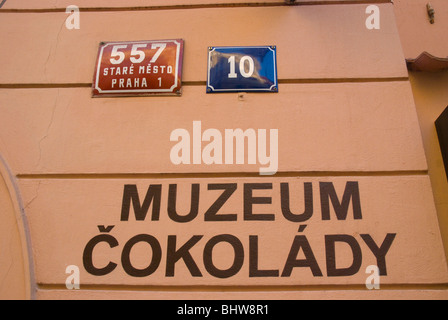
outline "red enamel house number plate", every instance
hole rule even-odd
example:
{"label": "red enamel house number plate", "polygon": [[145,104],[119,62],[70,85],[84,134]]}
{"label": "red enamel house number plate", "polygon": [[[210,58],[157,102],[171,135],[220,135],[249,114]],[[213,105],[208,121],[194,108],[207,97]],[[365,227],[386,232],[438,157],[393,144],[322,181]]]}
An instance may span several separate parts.
{"label": "red enamel house number plate", "polygon": [[181,80],[182,71],[182,63],[184,42],[180,39],[175,40],[134,41],[132,42],[104,42],[100,44],[97,62],[93,84],[93,97],[134,96],[160,95],[161,94],[181,95],[182,79]]}

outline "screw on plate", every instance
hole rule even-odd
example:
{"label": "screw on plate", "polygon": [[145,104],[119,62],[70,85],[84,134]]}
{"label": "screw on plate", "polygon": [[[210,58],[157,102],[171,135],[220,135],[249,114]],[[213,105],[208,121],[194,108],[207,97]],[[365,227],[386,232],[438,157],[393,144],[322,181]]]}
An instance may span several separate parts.
{"label": "screw on plate", "polygon": [[431,25],[432,24],[436,23],[435,22],[435,11],[431,4],[432,3],[427,3],[427,10]]}

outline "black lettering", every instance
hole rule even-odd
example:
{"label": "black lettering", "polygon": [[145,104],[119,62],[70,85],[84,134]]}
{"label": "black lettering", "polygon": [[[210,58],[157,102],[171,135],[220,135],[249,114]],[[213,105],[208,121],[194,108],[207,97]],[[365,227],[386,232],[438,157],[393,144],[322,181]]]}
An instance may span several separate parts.
{"label": "black lettering", "polygon": [[380,272],[380,276],[387,276],[386,256],[397,234],[388,234],[380,247],[377,246],[375,242],[369,234],[361,234],[361,236],[364,241],[370,249],[376,258],[378,267]]}
{"label": "black lettering", "polygon": [[[122,256],[122,264],[123,268],[128,275],[135,277],[145,277],[150,275],[156,271],[160,264],[162,252],[161,247],[157,239],[150,235],[144,234],[140,234],[130,239],[125,245],[123,249]],[[152,256],[150,264],[146,268],[142,269],[138,269],[132,266],[130,259],[130,254],[133,246],[140,242],[144,242],[148,243],[151,247],[152,251]]]}
{"label": "black lettering", "polygon": [[128,221],[129,219],[131,200],[134,210],[135,216],[137,221],[144,221],[149,210],[149,206],[153,203],[152,216],[152,221],[158,221],[160,214],[161,197],[161,193],[162,185],[150,185],[147,192],[147,193],[142,205],[140,202],[139,196],[136,185],[125,185],[124,188],[122,205],[121,216],[121,221]]}
{"label": "black lettering", "polygon": [[305,209],[304,213],[297,215],[292,213],[290,209],[290,200],[289,183],[281,183],[281,206],[282,212],[285,218],[290,221],[300,223],[298,222],[303,222],[308,220],[312,217],[313,213],[313,196],[312,183],[304,183],[304,197]]}
{"label": "black lettering", "polygon": [[97,276],[102,276],[106,275],[110,273],[117,267],[117,263],[109,262],[104,268],[98,268],[93,265],[93,251],[96,245],[101,242],[105,242],[109,244],[110,248],[113,248],[119,245],[119,244],[115,237],[110,235],[102,234],[104,235],[99,235],[91,239],[87,244],[84,250],[83,255],[83,262],[85,270],[90,274]]}
{"label": "black lettering", "polygon": [[236,183],[232,184],[208,184],[208,190],[225,190],[221,195],[207,211],[204,216],[205,221],[237,221],[237,214],[225,214],[217,215],[217,213],[231,196],[235,192],[237,188],[237,184]]}
{"label": "black lettering", "polygon": [[175,266],[176,262],[182,259],[193,277],[203,277],[198,267],[190,253],[189,250],[201,240],[203,236],[199,235],[194,236],[181,247],[176,251],[176,236],[171,234],[168,238],[167,254],[166,275],[168,277],[174,277],[175,271]]}
{"label": "black lettering", "polygon": [[258,253],[259,249],[258,242],[258,236],[253,236],[253,235],[249,237],[249,277],[278,277],[279,275],[279,270],[259,270],[258,267]]}
{"label": "black lettering", "polygon": [[183,223],[190,222],[196,218],[198,214],[199,204],[199,196],[200,188],[199,184],[192,184],[191,189],[191,201],[190,212],[186,215],[182,216],[178,214],[176,209],[177,197],[177,184],[169,184],[168,208],[168,214],[171,219],[176,222]]}
{"label": "black lettering", "polygon": [[253,190],[272,190],[272,183],[244,183],[244,220],[249,221],[275,221],[275,214],[253,214],[253,204],[272,204],[272,197],[254,197],[252,193]]}
{"label": "black lettering", "polygon": [[[322,277],[323,275],[320,269],[306,236],[296,236],[294,240],[282,273],[281,277],[290,277],[294,268],[299,267],[301,268],[306,267],[310,268],[312,272],[314,277]],[[305,254],[305,259],[297,259],[298,254],[300,251],[301,248]]]}
{"label": "black lettering", "polygon": [[338,220],[346,220],[348,214],[348,210],[350,202],[352,202],[353,208],[354,218],[355,220],[362,219],[362,214],[361,210],[359,189],[358,182],[347,182],[345,190],[343,195],[342,202],[339,202],[339,200],[332,182],[320,182],[321,207],[322,213],[322,220],[330,220],[330,208],[329,201],[330,199]]}
{"label": "black lettering", "polygon": [[[222,279],[231,277],[238,273],[241,269],[243,265],[244,261],[244,251],[243,246],[239,239],[232,235],[225,234],[223,235],[219,235],[212,238],[205,244],[203,255],[203,259],[204,265],[209,274],[217,278],[221,278]],[[214,265],[212,253],[213,253],[214,246],[221,242],[226,242],[230,244],[233,248],[234,252],[234,260],[231,266],[227,269],[223,270],[219,269]]]}
{"label": "black lettering", "polygon": [[[326,253],[327,267],[327,275],[330,277],[351,276],[357,273],[361,267],[362,261],[362,254],[361,249],[357,241],[354,237],[347,235],[326,235],[325,238]],[[349,245],[352,251],[353,255],[353,260],[351,266],[344,268],[336,268],[336,254],[335,243],[337,242],[343,242]]]}

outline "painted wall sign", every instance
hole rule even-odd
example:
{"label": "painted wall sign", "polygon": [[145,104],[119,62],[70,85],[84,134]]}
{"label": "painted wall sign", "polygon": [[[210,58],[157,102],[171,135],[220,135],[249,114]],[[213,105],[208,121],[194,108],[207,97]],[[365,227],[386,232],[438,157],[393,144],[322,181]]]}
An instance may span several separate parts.
{"label": "painted wall sign", "polygon": [[[382,284],[407,283],[409,278],[424,282],[434,280],[434,271],[446,268],[441,247],[433,241],[421,241],[421,235],[437,230],[437,222],[422,214],[432,196],[429,179],[424,177],[360,177],[284,177],[161,179],[78,179],[71,181],[56,179],[43,183],[39,180],[26,181],[23,186],[29,193],[26,199],[32,199],[39,187],[39,194],[53,196],[52,207],[45,211],[48,206],[47,198],[39,198],[33,205],[31,222],[40,234],[51,233],[52,237],[40,236],[35,241],[37,248],[49,248],[37,257],[38,280],[44,283],[65,283],[67,265],[79,266],[81,274],[81,286],[86,285],[206,285],[321,285],[340,284],[365,285],[367,266],[378,266]],[[59,214],[67,211],[66,193],[71,195],[76,214]],[[425,252],[424,259],[416,259],[406,248]],[[421,228],[407,228],[405,221],[415,221]],[[395,220],[390,216],[397,217],[404,210],[407,214]],[[437,239],[436,233],[431,239]]]}
{"label": "painted wall sign", "polygon": [[207,89],[207,93],[222,92],[278,92],[276,53],[276,46],[255,46],[253,47],[209,47],[208,62]]}
{"label": "painted wall sign", "polygon": [[100,45],[94,79],[93,92],[93,97],[116,96],[134,96],[160,94],[166,94],[181,95],[181,84],[183,49],[183,40],[177,39],[175,40],[139,41],[129,42],[103,42]]}

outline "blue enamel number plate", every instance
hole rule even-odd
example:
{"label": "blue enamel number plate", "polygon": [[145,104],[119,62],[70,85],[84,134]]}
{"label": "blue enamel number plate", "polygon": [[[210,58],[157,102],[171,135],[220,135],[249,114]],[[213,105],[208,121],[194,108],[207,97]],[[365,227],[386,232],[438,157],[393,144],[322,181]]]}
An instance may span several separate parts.
{"label": "blue enamel number plate", "polygon": [[251,47],[209,47],[208,62],[207,89],[207,93],[224,92],[278,92],[276,57],[276,46],[253,46]]}

